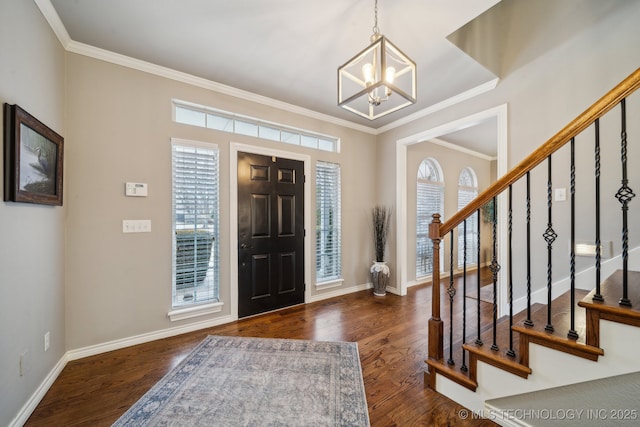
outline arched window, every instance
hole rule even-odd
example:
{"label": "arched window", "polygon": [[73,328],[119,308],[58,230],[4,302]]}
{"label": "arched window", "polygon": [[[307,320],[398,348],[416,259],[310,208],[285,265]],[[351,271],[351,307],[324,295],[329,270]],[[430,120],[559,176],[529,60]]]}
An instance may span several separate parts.
{"label": "arched window", "polygon": [[429,237],[429,224],[431,223],[433,213],[439,213],[442,217],[444,202],[444,183],[442,171],[437,161],[431,158],[424,159],[419,167],[417,177],[417,196],[416,200],[417,204],[416,227],[416,277],[424,276],[432,273],[433,267],[433,245]]}
{"label": "arched window", "polygon": [[[464,264],[464,249],[466,241],[466,261],[467,265],[477,265],[477,253],[478,245],[477,238],[478,216],[477,212],[466,219],[466,236],[463,230],[463,224],[458,225],[458,257],[457,262],[458,268],[462,268]],[[478,189],[477,176],[472,168],[466,167],[460,173],[458,184],[458,210],[462,209],[478,195]]]}

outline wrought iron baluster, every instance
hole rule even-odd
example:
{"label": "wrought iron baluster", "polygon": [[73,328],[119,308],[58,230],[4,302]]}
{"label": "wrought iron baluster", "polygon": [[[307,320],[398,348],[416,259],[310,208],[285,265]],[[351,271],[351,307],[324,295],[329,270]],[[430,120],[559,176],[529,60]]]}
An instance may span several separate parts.
{"label": "wrought iron baluster", "polygon": [[548,158],[548,171],[547,194],[548,219],[547,228],[543,235],[547,244],[547,305],[547,323],[544,329],[549,332],[553,332],[554,328],[551,323],[552,301],[552,245],[557,237],[557,235],[553,229],[552,224],[552,166],[551,155]]}
{"label": "wrought iron baluster", "polygon": [[497,219],[496,215],[497,209],[497,201],[495,196],[492,200],[493,204],[492,233],[492,244],[493,248],[492,255],[492,260],[490,268],[493,278],[493,342],[490,350],[498,351],[499,349],[497,342],[497,279],[500,268],[497,259]]}
{"label": "wrought iron baluster", "polygon": [[481,286],[481,270],[480,266],[481,252],[481,243],[480,232],[481,228],[480,213],[480,209],[477,210],[477,273],[477,295],[478,297],[476,301],[477,307],[477,337],[474,343],[479,346],[483,345],[483,342],[481,338],[481,302],[480,298]]}
{"label": "wrought iron baluster", "polygon": [[530,172],[527,172],[526,177],[526,244],[527,248],[526,261],[526,266],[527,274],[526,272],[527,302],[527,317],[524,323],[527,327],[535,325],[531,319],[531,207],[530,184]]}
{"label": "wrought iron baluster", "polygon": [[450,366],[455,364],[453,357],[453,313],[454,299],[456,292],[454,285],[453,262],[453,245],[454,241],[453,230],[450,233],[450,267],[449,286],[447,290],[449,296],[450,304],[450,316],[449,325],[450,329],[449,344],[449,357],[447,362]]}
{"label": "wrought iron baluster", "polygon": [[622,205],[622,245],[623,275],[623,294],[618,303],[623,306],[631,306],[631,302],[628,296],[628,209],[628,205],[635,195],[632,190],[628,185],[627,166],[627,144],[626,121],[626,99],[622,99],[621,104],[621,152],[622,174],[621,187],[616,194],[616,197]]}
{"label": "wrought iron baluster", "polygon": [[515,357],[516,353],[513,349],[513,329],[512,331],[513,323],[513,277],[512,254],[512,240],[513,220],[512,197],[512,185],[509,185],[508,190],[508,283],[509,317],[509,348],[506,354],[511,357]]}
{"label": "wrought iron baluster", "polygon": [[[467,246],[466,231],[467,221],[466,218],[463,222],[463,288],[463,294],[462,333],[462,343],[464,344],[466,341],[466,298],[467,290],[466,286],[467,272],[466,268],[467,264]],[[466,354],[464,348],[462,348],[462,363],[460,369],[466,372],[468,369],[466,363]]]}
{"label": "wrought iron baluster", "polygon": [[570,295],[570,329],[568,333],[568,339],[577,340],[579,336],[575,328],[575,255],[575,171],[575,138],[572,138],[570,142],[570,154],[571,158],[570,175],[570,193],[571,197],[570,202],[571,215],[570,222]]}
{"label": "wrought iron baluster", "polygon": [[595,119],[595,124],[595,259],[596,281],[596,289],[592,300],[602,302],[604,299],[601,294],[601,256],[600,217],[600,163],[601,159],[600,148],[600,128],[599,119]]}

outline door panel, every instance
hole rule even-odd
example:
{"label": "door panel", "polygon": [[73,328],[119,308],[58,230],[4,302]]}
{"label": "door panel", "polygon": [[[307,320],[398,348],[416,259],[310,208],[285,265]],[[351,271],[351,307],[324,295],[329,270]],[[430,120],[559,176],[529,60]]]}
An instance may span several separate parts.
{"label": "door panel", "polygon": [[239,318],[304,302],[304,163],[300,161],[239,152],[238,159],[238,288],[239,301],[238,306]]}
{"label": "door panel", "polygon": [[252,238],[259,238],[261,237],[268,238],[270,234],[271,213],[270,198],[268,194],[251,194],[251,234]]}

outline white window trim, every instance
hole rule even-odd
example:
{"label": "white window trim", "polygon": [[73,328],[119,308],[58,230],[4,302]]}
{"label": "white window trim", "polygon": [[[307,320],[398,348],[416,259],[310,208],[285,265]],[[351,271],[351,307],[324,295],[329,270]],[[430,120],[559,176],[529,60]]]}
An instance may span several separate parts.
{"label": "white window trim", "polygon": [[[295,146],[305,147],[321,151],[340,153],[340,148],[341,142],[340,138],[308,130],[298,128],[249,116],[222,110],[177,99],[173,99],[172,118],[174,122],[201,127],[201,126],[193,124],[178,122],[176,116],[176,108],[180,108],[205,114],[205,129],[214,129],[207,126],[207,114],[228,119],[233,121],[233,130],[218,130],[235,134],[246,135],[236,130],[236,122],[247,123],[257,126],[265,126],[276,130],[281,133],[285,132],[297,136],[300,141]],[[308,137],[333,143],[333,150],[327,150],[319,147],[319,140],[317,146],[311,147],[300,142],[304,137]],[[280,138],[279,140],[267,139],[279,143],[288,144]],[[256,138],[260,138],[259,134],[254,136],[250,135]]]}
{"label": "white window trim", "polygon": [[[342,274],[342,192],[340,187],[339,192],[338,206],[340,208],[338,213],[339,215],[339,226],[338,231],[340,239],[339,243],[340,247],[339,249],[340,253],[340,277],[336,277],[323,280],[318,280],[317,271],[317,264],[316,267],[316,288],[321,288],[326,289],[330,287],[335,287],[330,285],[332,285],[339,281],[343,281]],[[340,183],[339,182],[340,186],[342,182],[342,174],[341,165],[337,163],[332,162],[328,162],[320,160],[316,162],[316,170],[317,172],[318,163],[322,162],[323,163],[333,164],[338,166],[338,175]],[[317,186],[317,182],[313,183]],[[317,252],[316,254],[316,261],[317,259]],[[317,188],[316,193],[317,195]],[[314,234],[315,236],[315,229]],[[317,241],[316,244],[317,247]]]}
{"label": "white window trim", "polygon": [[[221,312],[225,302],[220,301],[218,302],[204,302],[202,303],[170,310],[167,314],[171,322],[197,317],[213,314]],[[187,145],[219,150],[218,144],[199,141],[172,137],[170,140],[171,145],[175,144],[182,145]],[[220,194],[220,180],[218,180],[218,191]],[[220,167],[220,153],[217,161],[219,162],[218,167]],[[173,247],[172,252],[176,250]],[[171,279],[173,281],[173,273]],[[173,291],[172,293],[172,301],[173,299]]]}
{"label": "white window trim", "polygon": [[[445,197],[445,187],[444,174],[440,163],[434,157],[427,157],[419,164],[418,173],[420,173],[420,168],[424,162],[428,162],[435,169],[439,179],[439,181],[434,181],[423,178],[417,177],[416,182],[418,188],[420,184],[431,185],[440,188],[440,211],[441,219],[444,223]],[[422,282],[426,279],[431,277],[433,273],[427,273],[418,275],[417,268],[418,257],[417,250],[417,233],[415,233],[416,237],[416,247],[414,269],[416,276],[416,281]],[[441,269],[444,261],[442,256],[440,256],[440,267]],[[416,229],[417,227],[417,215],[416,217]],[[416,197],[416,208],[418,202]],[[441,246],[441,254],[443,249]]]}
{"label": "white window trim", "polygon": [[214,303],[207,303],[203,304],[169,311],[168,316],[172,322],[206,315],[213,314],[221,312],[224,305],[224,302],[216,302]]}
{"label": "white window trim", "polygon": [[317,282],[314,287],[318,290],[324,290],[339,287],[343,285],[344,283],[344,279],[342,278],[338,278],[340,279],[335,279],[321,282]]}

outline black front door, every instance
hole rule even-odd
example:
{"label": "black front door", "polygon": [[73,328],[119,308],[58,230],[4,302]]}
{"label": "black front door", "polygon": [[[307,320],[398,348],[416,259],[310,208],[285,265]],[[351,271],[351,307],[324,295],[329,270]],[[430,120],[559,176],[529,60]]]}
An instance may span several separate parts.
{"label": "black front door", "polygon": [[300,161],[239,152],[238,157],[238,307],[239,317],[244,317],[304,302],[304,163]]}

